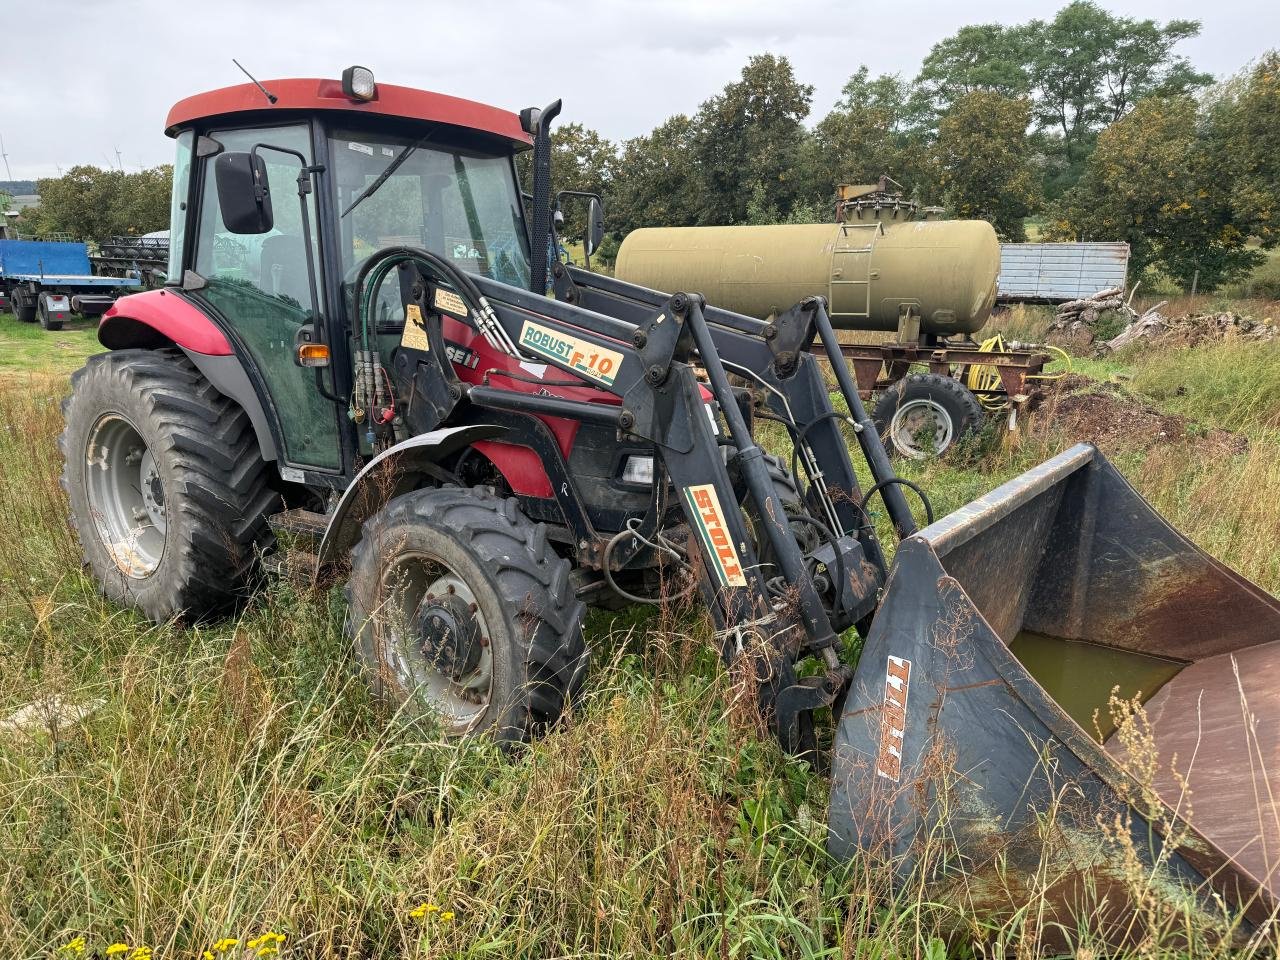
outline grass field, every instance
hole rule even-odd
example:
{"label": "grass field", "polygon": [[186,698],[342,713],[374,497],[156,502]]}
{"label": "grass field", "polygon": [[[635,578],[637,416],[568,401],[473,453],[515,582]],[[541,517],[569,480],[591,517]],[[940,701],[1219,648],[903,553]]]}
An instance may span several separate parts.
{"label": "grass field", "polygon": [[[80,936],[90,957],[116,943],[150,948],[155,958],[243,959],[276,948],[286,957],[820,957],[913,958],[1038,956],[1048,934],[1033,894],[999,914],[979,913],[964,896],[935,900],[921,883],[894,888],[876,862],[832,863],[823,850],[827,781],[779,752],[757,729],[747,700],[706,647],[706,626],[694,617],[594,613],[588,623],[594,666],[570,721],[523,756],[507,757],[482,741],[450,746],[371,704],[343,638],[340,591],[317,595],[281,582],[268,587],[237,620],[194,629],[153,625],[104,603],[83,575],[58,481],[61,464],[55,445],[67,372],[97,348],[90,329],[51,334],[0,316],[0,499],[7,517],[0,543],[0,717],[34,702],[47,718],[34,729],[0,731],[0,956],[49,957]],[[1280,345],[1247,348],[1231,343],[1082,364],[1080,370],[1197,425],[1191,440],[1118,438],[1107,451],[1145,495],[1192,538],[1273,593],[1279,593]],[[1069,426],[1040,419],[1011,437],[992,432],[952,457],[907,468],[946,513],[1078,438]],[[1171,913],[1131,950],[1131,956],[1269,956],[1276,935],[1231,954]],[[1241,452],[1205,451],[1195,436],[1221,427],[1248,439]],[[1081,957],[1098,955],[1087,914],[1069,934]],[[66,704],[85,705],[90,715],[64,725],[53,719]]]}
{"label": "grass field", "polygon": [[96,321],[78,319],[67,324],[62,331],[47,332],[37,323],[20,323],[13,314],[0,312],[0,379],[5,379],[17,374],[28,373],[68,375],[82,365],[86,357],[103,349],[96,338]]}

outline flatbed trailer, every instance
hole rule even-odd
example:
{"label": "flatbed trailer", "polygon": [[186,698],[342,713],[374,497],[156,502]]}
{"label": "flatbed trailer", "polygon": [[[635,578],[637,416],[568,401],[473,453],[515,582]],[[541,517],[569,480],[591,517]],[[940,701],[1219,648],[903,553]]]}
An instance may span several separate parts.
{"label": "flatbed trailer", "polygon": [[98,276],[92,272],[86,244],[79,242],[35,240],[0,239],[0,301],[23,322],[39,321],[46,330],[58,330],[74,313],[86,317],[100,316],[116,299],[119,291],[131,291],[141,288],[143,282],[137,277]]}

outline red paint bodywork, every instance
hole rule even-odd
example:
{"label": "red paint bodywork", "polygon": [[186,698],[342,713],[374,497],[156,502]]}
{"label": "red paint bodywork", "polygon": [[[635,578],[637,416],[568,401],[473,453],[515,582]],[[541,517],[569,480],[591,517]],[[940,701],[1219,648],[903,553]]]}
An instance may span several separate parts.
{"label": "red paint bodywork", "polygon": [[[469,384],[485,384],[526,394],[550,396],[577,401],[621,406],[621,398],[598,388],[581,378],[548,364],[542,377],[535,376],[536,364],[521,365],[517,360],[496,350],[474,329],[448,316],[443,316],[442,331],[449,344],[471,351],[476,363],[454,361],[454,367],[460,379]],[[550,499],[554,494],[550,480],[536,452],[529,448],[496,441],[478,441],[472,446],[490,460],[517,494]],[[539,416],[555,438],[563,457],[568,460],[580,425],[579,421],[555,417]],[[714,395],[702,384],[698,384],[704,404],[712,401]],[[514,373],[520,378],[504,377],[501,373]]]}
{"label": "red paint bodywork", "polygon": [[[622,404],[619,397],[596,388],[580,378],[547,364],[543,379],[535,375],[538,365],[528,364],[523,368],[517,360],[496,350],[474,329],[446,315],[442,329],[447,342],[471,352],[476,364],[455,361],[454,366],[460,379],[469,384],[484,384],[487,378],[489,385],[522,393],[557,397],[570,400],[601,403],[616,406]],[[481,441],[474,444],[475,449],[488,458],[501,473],[516,494],[550,499],[554,494],[550,480],[537,453],[529,448],[496,441]],[[580,423],[576,421],[555,417],[539,417],[552,433],[563,456],[568,460]],[[503,373],[515,374],[519,378],[505,377]]]}
{"label": "red paint bodywork", "polygon": [[207,315],[178,296],[161,289],[134,294],[118,299],[105,311],[99,324],[99,339],[106,347],[116,348],[110,341],[110,327],[123,319],[135,321],[151,328],[178,345],[197,353],[218,356],[232,355],[233,351],[226,337]]}
{"label": "red paint bodywork", "polygon": [[263,86],[278,98],[272,105],[255,85],[246,83],[197,94],[180,101],[171,108],[165,123],[166,134],[172,135],[179,129],[199,120],[245,113],[269,114],[280,111],[335,111],[419,120],[452,125],[484,132],[503,138],[520,148],[531,144],[531,139],[520,127],[519,117],[515,113],[465,99],[411,88],[379,83],[375,98],[367,102],[351,100],[344,95],[339,81],[330,79],[283,79],[263,82]]}

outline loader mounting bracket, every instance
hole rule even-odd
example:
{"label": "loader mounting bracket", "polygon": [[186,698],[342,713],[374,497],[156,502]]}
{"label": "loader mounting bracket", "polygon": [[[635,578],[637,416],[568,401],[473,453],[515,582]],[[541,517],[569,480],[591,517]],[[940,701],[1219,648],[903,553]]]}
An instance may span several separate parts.
{"label": "loader mounting bracket", "polygon": [[802,352],[810,349],[817,332],[814,320],[816,310],[822,298],[808,297],[774,318],[764,329],[764,338],[773,357],[776,374],[781,380],[789,377],[795,370]]}
{"label": "loader mounting bracket", "polygon": [[685,321],[688,299],[684,294],[676,293],[659,311],[656,315],[638,325],[632,338],[633,344],[644,368],[644,379],[651,387],[658,387],[665,382],[672,363],[676,361],[687,362],[693,343]]}

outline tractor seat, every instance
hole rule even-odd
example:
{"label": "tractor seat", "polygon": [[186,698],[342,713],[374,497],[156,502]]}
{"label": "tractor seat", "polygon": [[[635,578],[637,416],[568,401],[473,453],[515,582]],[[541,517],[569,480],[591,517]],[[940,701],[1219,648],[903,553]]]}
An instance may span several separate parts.
{"label": "tractor seat", "polygon": [[265,239],[261,248],[259,284],[260,289],[272,296],[294,301],[305,312],[311,309],[305,250],[301,238],[295,235],[279,234]]}

